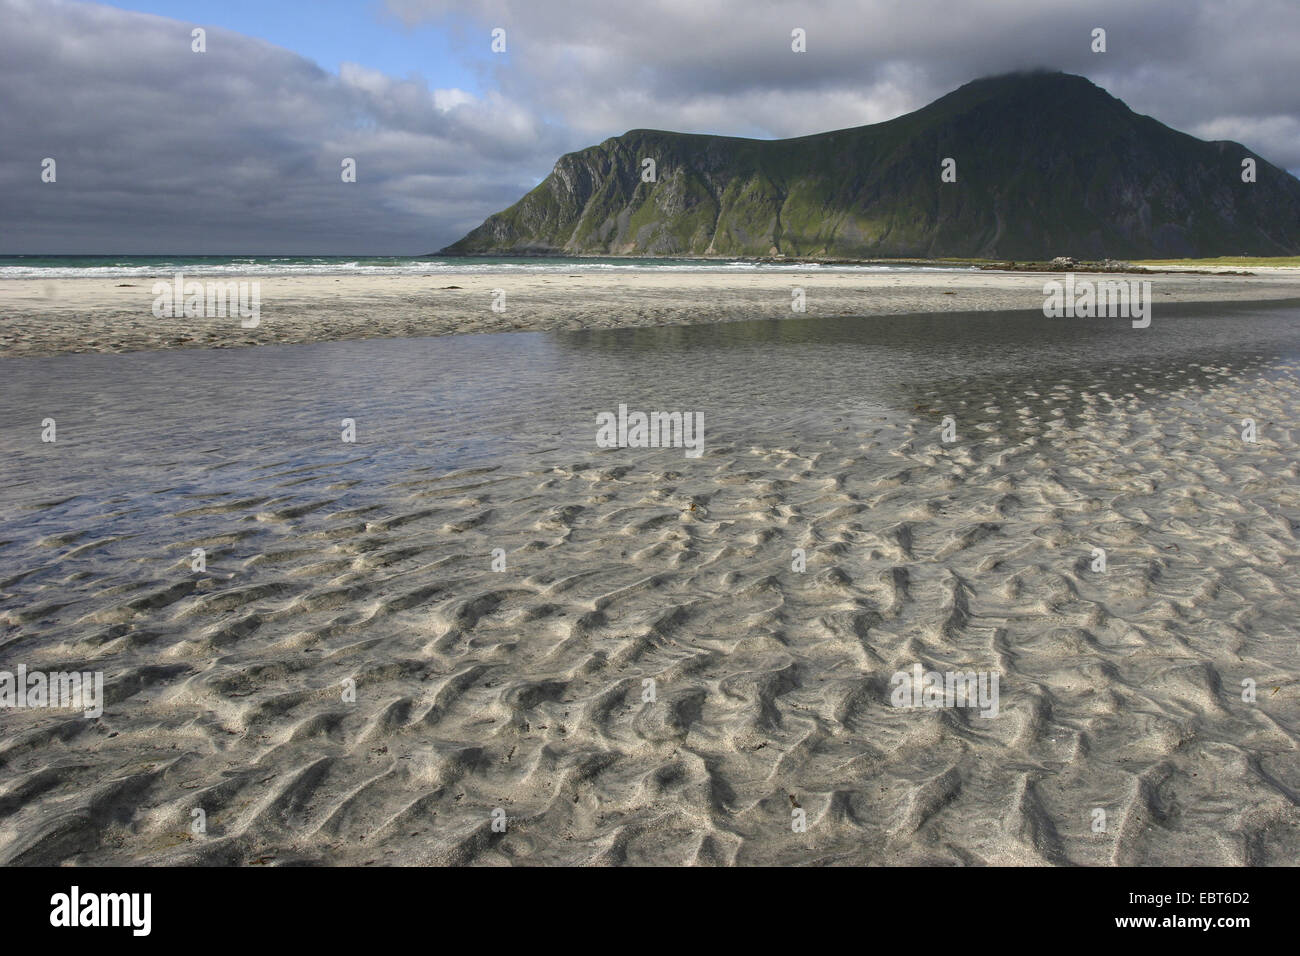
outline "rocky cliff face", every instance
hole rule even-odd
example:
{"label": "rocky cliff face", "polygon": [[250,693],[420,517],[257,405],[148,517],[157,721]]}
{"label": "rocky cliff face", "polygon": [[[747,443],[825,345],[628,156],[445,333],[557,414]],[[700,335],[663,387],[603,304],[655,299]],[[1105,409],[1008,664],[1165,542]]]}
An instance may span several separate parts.
{"label": "rocky cliff face", "polygon": [[[1042,73],[994,77],[973,82],[913,113],[879,124],[775,142],[638,129],[559,159],[551,175],[515,205],[492,216],[442,254],[487,255],[785,256],[843,258],[935,256],[1040,259],[1063,253],[1089,258],[1300,254],[1300,181],[1235,142],[1203,142],[1139,114],[1080,76]],[[1242,182],[1242,160],[1256,163],[1256,182]],[[954,159],[956,182],[941,181],[942,162]],[[645,159],[655,160],[655,182],[641,179]]]}

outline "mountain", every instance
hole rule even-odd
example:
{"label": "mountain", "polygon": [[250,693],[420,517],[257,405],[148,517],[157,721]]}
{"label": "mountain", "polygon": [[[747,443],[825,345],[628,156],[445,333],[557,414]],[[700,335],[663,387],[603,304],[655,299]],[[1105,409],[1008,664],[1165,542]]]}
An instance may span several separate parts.
{"label": "mountain", "polygon": [[[1138,258],[1300,254],[1300,181],[1237,143],[1201,141],[1140,114],[1082,77],[1059,73],[1024,73],[975,80],[915,112],[879,124],[775,141],[638,129],[560,158],[550,175],[516,204],[492,216],[441,255],[557,255],[873,257]],[[956,182],[941,182],[941,161],[956,159]],[[1242,159],[1255,159],[1257,182],[1242,182]],[[654,159],[657,182],[642,182],[642,160]]]}

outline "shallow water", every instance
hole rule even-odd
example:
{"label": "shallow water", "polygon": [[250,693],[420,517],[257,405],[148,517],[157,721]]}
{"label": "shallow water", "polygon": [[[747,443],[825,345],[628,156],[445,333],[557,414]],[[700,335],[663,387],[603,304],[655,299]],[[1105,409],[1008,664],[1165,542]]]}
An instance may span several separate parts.
{"label": "shallow water", "polygon": [[[334,507],[374,505],[377,495],[409,473],[430,476],[461,468],[508,465],[532,469],[596,454],[596,413],[628,410],[703,412],[706,452],[715,445],[763,446],[837,438],[856,427],[938,430],[944,416],[953,416],[959,439],[992,432],[1012,441],[1040,418],[1075,425],[1089,395],[1157,410],[1190,394],[1202,399],[1223,382],[1245,391],[1289,370],[1300,353],[1300,310],[1184,306],[1146,329],[1133,330],[1126,321],[1049,320],[1033,313],[811,319],[574,332],[380,339],[233,350],[187,350],[6,360],[0,388],[0,580],[44,554],[39,542],[64,536],[126,535],[125,542],[222,532],[224,519],[176,522],[195,498],[250,496],[272,476],[301,475],[273,483],[279,508],[317,507],[325,488]],[[613,452],[621,462],[677,470],[691,463],[681,449],[630,449]],[[1253,411],[1235,404],[1203,424],[1222,431]],[[57,443],[39,441],[46,417],[57,422]],[[356,421],[356,443],[342,442],[342,419]]]}
{"label": "shallow water", "polygon": [[[7,514],[15,505],[77,495],[178,493],[210,482],[229,488],[243,476],[271,467],[329,463],[339,479],[355,479],[396,467],[458,468],[553,449],[577,455],[594,449],[596,412],[618,409],[703,412],[707,441],[763,440],[765,429],[830,427],[838,414],[868,414],[897,420],[954,415],[963,427],[998,417],[984,410],[1027,392],[1065,388],[1051,403],[1067,415],[1078,409],[1080,390],[1161,402],[1180,387],[1208,388],[1225,376],[1267,377],[1279,361],[1300,356],[1300,309],[1249,310],[1185,306],[1140,331],[1118,321],[1050,320],[1032,313],[813,319],[574,332],[380,339],[233,350],[188,350],[4,360],[0,385],[0,479],[5,483]],[[41,421],[56,419],[58,443],[40,443]],[[355,445],[341,442],[343,418],[357,422]],[[656,458],[671,459],[679,452],[645,450]]]}
{"label": "shallow water", "polygon": [[[94,722],[52,711],[0,711],[0,794],[4,817],[0,862],[244,862],[263,855],[307,862],[835,862],[1264,863],[1293,861],[1299,844],[1295,655],[1300,513],[1294,446],[1300,408],[1300,311],[1185,307],[1156,315],[1151,328],[1018,314],[798,320],[555,334],[526,333],[0,361],[0,667],[103,670],[110,702]],[[1003,702],[998,720],[888,707],[888,674],[913,664],[1001,671]],[[705,456],[688,459],[680,449],[597,449],[594,415],[618,407],[704,413]],[[184,835],[196,800],[213,823],[206,842]],[[506,805],[515,824],[504,839],[486,829],[490,809]],[[805,836],[790,834],[789,807],[797,798],[813,825]],[[1088,827],[1094,807],[1112,813],[1112,837],[1098,839]],[[1087,569],[1094,545],[1111,552],[1106,576]],[[357,678],[361,699],[341,706],[338,680]],[[1259,705],[1236,700],[1245,677],[1260,683]],[[1240,442],[1242,418],[1257,418],[1259,444]],[[660,705],[640,700],[645,678],[660,681]],[[808,551],[808,573],[791,573],[792,548]],[[40,443],[43,418],[56,418],[58,442]],[[207,572],[190,572],[193,547],[207,549]],[[357,420],[356,444],[339,440],[343,417]],[[509,556],[506,574],[488,570],[494,547]],[[939,442],[942,417],[953,416],[957,441]]]}

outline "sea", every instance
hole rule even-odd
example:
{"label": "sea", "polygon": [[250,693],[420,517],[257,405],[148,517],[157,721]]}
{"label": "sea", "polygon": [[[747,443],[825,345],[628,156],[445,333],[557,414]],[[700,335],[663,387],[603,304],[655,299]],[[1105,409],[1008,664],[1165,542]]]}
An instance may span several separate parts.
{"label": "sea", "polygon": [[657,272],[771,272],[820,270],[834,272],[947,271],[975,268],[965,264],[823,264],[805,261],[778,262],[737,259],[710,259],[559,257],[316,256],[178,255],[24,255],[0,257],[0,279],[48,279],[85,277],[118,278],[166,276],[179,272],[194,276],[213,275],[265,276],[288,275],[422,275],[442,272],[500,274],[518,273],[556,274],[646,271]]}

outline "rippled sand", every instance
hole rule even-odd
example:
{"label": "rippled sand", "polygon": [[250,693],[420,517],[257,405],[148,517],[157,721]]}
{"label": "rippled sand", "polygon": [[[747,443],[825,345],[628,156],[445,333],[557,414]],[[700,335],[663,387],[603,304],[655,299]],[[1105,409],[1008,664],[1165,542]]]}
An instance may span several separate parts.
{"label": "rippled sand", "polygon": [[[1300,857],[1300,684],[1297,680],[1300,496],[1300,374],[1292,361],[1264,388],[1225,368],[1135,383],[1128,393],[1049,385],[956,409],[957,442],[940,443],[940,413],[922,397],[913,416],[772,425],[763,444],[714,442],[700,459],[623,449],[443,473],[418,466],[367,487],[359,507],[334,468],[267,463],[252,483],[188,494],[161,522],[219,518],[224,531],[165,543],[72,532],[9,548],[1,581],[0,652],[7,661],[32,633],[28,667],[104,669],[110,702],[98,722],[51,711],[0,712],[0,863],[439,863],[1294,864]],[[890,707],[890,674],[918,663],[937,670],[991,670],[1000,673],[1000,715]],[[191,547],[210,548],[208,573],[188,574]],[[95,560],[108,546],[137,548],[130,563]],[[1237,419],[1257,417],[1259,443],[1243,443]],[[207,836],[190,833],[193,809],[206,811]],[[1108,570],[1090,571],[1092,548],[1107,549]],[[792,807],[807,812],[807,833],[791,832]],[[807,549],[807,573],[792,571],[792,549]],[[505,549],[506,570],[491,571],[491,549]],[[1242,701],[1242,680],[1257,682],[1257,701]],[[507,814],[506,833],[493,832],[493,809]],[[346,679],[357,682],[356,703],[341,699]]]}

